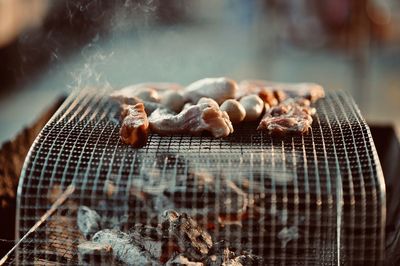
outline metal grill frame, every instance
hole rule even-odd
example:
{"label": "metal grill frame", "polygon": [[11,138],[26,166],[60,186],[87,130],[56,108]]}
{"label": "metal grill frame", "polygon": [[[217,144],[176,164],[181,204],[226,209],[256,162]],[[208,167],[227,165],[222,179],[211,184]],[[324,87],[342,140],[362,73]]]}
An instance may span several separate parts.
{"label": "metal grill frame", "polygon": [[[370,131],[358,108],[349,94],[344,92],[331,92],[316,104],[317,111],[310,134],[306,136],[276,139],[254,130],[256,125],[239,126],[238,133],[223,140],[216,140],[206,136],[196,137],[179,136],[173,137],[160,137],[152,134],[146,147],[136,150],[120,143],[118,136],[119,123],[116,119],[117,109],[106,96],[109,91],[89,88],[74,91],[67,99],[35,140],[24,164],[17,194],[17,221],[16,232],[18,240],[49,206],[40,202],[46,187],[52,188],[59,183],[63,189],[73,181],[83,188],[72,200],[94,206],[99,196],[96,192],[105,190],[105,183],[113,178],[118,188],[125,186],[129,188],[136,177],[143,178],[146,171],[159,167],[163,178],[177,173],[178,157],[183,158],[187,169],[189,163],[194,163],[195,171],[207,168],[216,176],[222,173],[234,181],[238,168],[247,175],[250,182],[257,182],[262,185],[269,199],[263,206],[277,212],[284,210],[293,205],[289,216],[293,218],[292,223],[299,225],[303,215],[308,223],[301,232],[301,240],[291,240],[290,248],[277,246],[277,230],[290,225],[287,220],[282,222],[276,215],[266,226],[271,229],[266,238],[269,242],[260,242],[261,248],[267,248],[266,262],[288,264],[301,260],[298,253],[303,252],[304,264],[313,263],[317,257],[327,265],[360,264],[367,262],[382,262],[384,258],[384,248],[386,212],[384,178]],[[28,255],[37,254],[38,245],[34,243],[34,248],[20,251]],[[130,199],[126,194],[114,200],[117,204]],[[366,211],[372,211],[371,219],[377,219],[371,228],[367,223],[370,213]],[[292,178],[290,182],[282,182],[274,177],[286,178],[288,173]],[[372,238],[375,244],[369,242],[368,230],[376,231]],[[317,251],[327,254],[313,254],[313,250],[321,246],[325,248]],[[333,247],[327,248],[333,243],[323,243],[336,237]],[[83,138],[97,136],[95,143]],[[22,265],[30,261],[23,256]],[[124,212],[129,211],[129,206],[123,206]],[[175,154],[175,160],[170,160],[170,154]],[[66,209],[60,208],[58,215],[62,214]],[[63,125],[57,133],[57,125]],[[90,167],[96,161],[97,168]],[[294,253],[288,257],[288,249]],[[181,169],[186,176],[188,170]],[[314,236],[316,243],[310,243]],[[364,243],[359,250],[358,243]],[[84,155],[88,165],[82,160]],[[91,152],[88,158],[86,150]],[[313,225],[318,230],[312,231]],[[50,155],[57,156],[55,160]]]}

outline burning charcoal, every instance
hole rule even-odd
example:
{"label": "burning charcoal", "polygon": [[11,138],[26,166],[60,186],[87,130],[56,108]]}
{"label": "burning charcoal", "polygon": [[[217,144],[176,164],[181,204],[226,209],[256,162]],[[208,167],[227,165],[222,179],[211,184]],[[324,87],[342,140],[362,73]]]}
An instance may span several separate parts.
{"label": "burning charcoal", "polygon": [[169,210],[164,213],[164,217],[162,217],[166,220],[162,223],[162,227],[165,233],[177,240],[177,243],[181,252],[190,259],[198,261],[202,260],[207,254],[213,243],[210,235],[199,226],[195,220],[194,220],[185,213],[180,214],[175,211]]}
{"label": "burning charcoal", "polygon": [[127,234],[121,231],[115,229],[111,230],[110,229],[106,229],[98,232],[93,236],[93,242],[103,244],[109,244],[112,248],[113,254],[116,259],[126,264],[131,265],[159,265],[159,263],[152,259],[150,253],[147,252],[140,244],[133,241],[131,237]]}
{"label": "burning charcoal", "polygon": [[209,251],[208,255],[204,262],[205,262],[205,265],[210,266],[219,266],[235,257],[235,253],[231,251],[226,247],[226,243],[224,241],[220,241],[220,242],[215,243]]}
{"label": "burning charcoal", "polygon": [[257,265],[264,265],[263,260],[260,256],[252,255],[241,255],[227,261],[222,264],[224,266],[238,266]]}
{"label": "burning charcoal", "polygon": [[181,254],[179,254],[177,255],[169,260],[170,261],[167,261],[165,265],[168,266],[178,266],[182,265],[191,266],[203,266],[204,264],[200,262],[193,262],[191,261],[187,258]]}
{"label": "burning charcoal", "polygon": [[143,246],[145,250],[149,252],[153,259],[158,260],[156,261],[161,261],[163,257],[163,245],[162,232],[160,228],[149,226],[141,225],[137,225],[130,231],[129,235],[135,242],[139,243]]}
{"label": "burning charcoal", "polygon": [[106,265],[110,265],[112,262],[112,249],[110,245],[106,244],[96,243],[89,241],[82,243],[78,245],[79,259],[82,264],[93,265],[97,265],[101,264]]}
{"label": "burning charcoal", "polygon": [[278,233],[278,237],[281,241],[281,243],[282,247],[286,247],[287,243],[292,240],[295,240],[299,239],[299,234],[297,226],[292,226],[288,228],[286,227],[285,227]]}
{"label": "burning charcoal", "polygon": [[100,226],[101,218],[99,214],[95,211],[91,209],[86,206],[80,206],[78,210],[77,219],[77,221],[78,227],[86,239],[88,239],[94,234],[98,231],[100,230]]}
{"label": "burning charcoal", "polygon": [[204,261],[206,265],[211,266],[216,266],[223,265],[230,266],[253,265],[263,265],[263,261],[261,257],[249,254],[244,254],[238,255],[233,252],[229,249],[224,241],[222,241],[214,244],[212,248],[211,248],[205,261]]}

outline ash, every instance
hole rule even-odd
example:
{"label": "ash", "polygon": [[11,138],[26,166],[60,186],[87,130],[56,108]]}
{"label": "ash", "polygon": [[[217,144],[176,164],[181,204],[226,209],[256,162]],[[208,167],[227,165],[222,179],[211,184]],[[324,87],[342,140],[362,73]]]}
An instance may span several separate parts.
{"label": "ash", "polygon": [[80,206],[78,210],[77,219],[77,221],[78,227],[86,239],[88,239],[94,234],[98,231],[100,230],[101,217],[100,216],[97,212],[91,209],[86,206]]}
{"label": "ash", "polygon": [[[174,210],[166,210],[162,215],[161,223],[149,225],[147,224],[136,224],[126,232],[122,231],[118,228],[101,228],[100,222],[103,218],[96,212],[85,206],[82,206],[78,215],[78,226],[84,236],[92,239],[82,243],[78,246],[79,257],[82,264],[110,264],[121,263],[125,265],[184,265],[195,266],[208,265],[212,266],[221,265],[231,266],[252,265],[262,265],[263,261],[261,257],[247,253],[238,253],[231,250],[225,242],[217,242],[213,241],[211,234],[193,218],[186,213],[181,213]],[[91,237],[92,233],[97,227],[98,231]]]}

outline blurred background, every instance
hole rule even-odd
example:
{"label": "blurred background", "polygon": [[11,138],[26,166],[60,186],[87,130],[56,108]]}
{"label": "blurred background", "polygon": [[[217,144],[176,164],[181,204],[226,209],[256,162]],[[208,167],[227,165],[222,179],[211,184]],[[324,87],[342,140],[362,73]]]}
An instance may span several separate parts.
{"label": "blurred background", "polygon": [[120,87],[134,83],[149,81],[171,81],[186,84],[203,77],[228,76],[237,79],[253,78],[292,82],[303,82],[308,81],[320,83],[328,90],[347,90],[352,94],[369,123],[391,123],[400,126],[400,0],[223,0],[219,1],[149,0],[0,0],[0,143],[8,140],[37,117],[62,94],[87,85]]}

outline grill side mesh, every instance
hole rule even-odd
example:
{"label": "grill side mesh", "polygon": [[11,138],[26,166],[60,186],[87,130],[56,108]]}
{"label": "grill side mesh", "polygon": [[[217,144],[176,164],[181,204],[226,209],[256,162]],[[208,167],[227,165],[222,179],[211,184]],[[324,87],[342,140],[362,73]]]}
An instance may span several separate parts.
{"label": "grill side mesh", "polygon": [[[173,188],[175,192],[169,196],[176,206],[193,214],[215,212],[214,216],[226,211],[226,198],[236,192],[231,188],[222,188],[224,182],[232,182],[242,191],[246,193],[248,202],[254,206],[246,211],[246,217],[253,217],[243,220],[241,225],[235,224],[218,225],[210,215],[204,216],[198,221],[205,226],[214,223],[211,232],[216,239],[229,239],[231,247],[263,255],[267,263],[332,265],[343,264],[349,265],[382,262],[384,254],[385,194],[382,175],[369,129],[349,95],[342,92],[331,92],[316,104],[317,112],[309,135],[281,139],[271,138],[268,134],[256,131],[256,124],[243,124],[236,128],[234,134],[225,139],[213,139],[206,136],[196,137],[184,136],[162,137],[153,134],[144,148],[134,149],[119,142],[118,107],[107,99],[104,91],[85,89],[75,95],[71,95],[38,137],[27,158],[20,182],[18,200],[18,234],[22,237],[50,206],[59,193],[71,183],[75,183],[77,190],[67,203],[26,241],[19,247],[16,259],[22,264],[53,262],[64,264],[77,262],[77,244],[83,240],[76,225],[76,210],[79,205],[91,206],[103,215],[120,217],[128,227],[135,223],[151,223],[152,219],[142,203],[133,196],[136,190],[154,194]],[[205,173],[214,177],[213,184],[198,192],[202,181],[195,173]],[[182,187],[186,188],[184,192],[176,192]]]}

